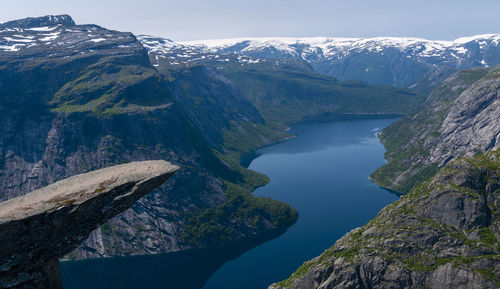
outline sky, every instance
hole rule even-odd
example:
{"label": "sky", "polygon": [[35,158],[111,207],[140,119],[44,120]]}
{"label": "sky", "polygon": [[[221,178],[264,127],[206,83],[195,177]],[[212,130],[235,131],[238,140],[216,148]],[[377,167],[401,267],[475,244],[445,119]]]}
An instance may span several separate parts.
{"label": "sky", "polygon": [[96,24],[111,29],[164,37],[178,41],[191,40],[242,37],[312,37],[316,36],[341,37],[407,36],[439,40],[451,40],[459,37],[491,33],[500,33],[500,0],[304,0],[140,0],[42,0],[1,0],[0,22],[29,17],[63,14],[70,14],[77,24]]}

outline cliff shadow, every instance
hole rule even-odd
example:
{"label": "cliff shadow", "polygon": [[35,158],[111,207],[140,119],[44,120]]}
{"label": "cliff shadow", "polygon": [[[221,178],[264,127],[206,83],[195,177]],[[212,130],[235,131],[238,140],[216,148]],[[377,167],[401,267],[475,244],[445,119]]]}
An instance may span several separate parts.
{"label": "cliff shadow", "polygon": [[287,230],[282,230],[269,233],[263,236],[235,241],[220,246],[201,249],[196,249],[165,254],[108,258],[61,262],[60,266],[64,289],[108,289],[113,288],[128,289],[149,288],[162,289],[201,289],[212,275],[225,263],[238,257],[243,253],[265,242],[278,237]]}

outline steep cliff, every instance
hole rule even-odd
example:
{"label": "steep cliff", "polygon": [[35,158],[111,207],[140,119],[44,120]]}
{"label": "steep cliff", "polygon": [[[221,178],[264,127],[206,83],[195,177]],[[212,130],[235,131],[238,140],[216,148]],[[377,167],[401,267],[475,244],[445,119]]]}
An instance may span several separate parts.
{"label": "steep cliff", "polygon": [[0,269],[0,287],[26,289],[34,288],[45,289],[53,289],[62,288],[59,272],[58,259],[69,253],[87,239],[90,233],[112,217],[129,208],[140,198],[165,182],[179,168],[164,161],[145,161],[111,167],[71,177],[25,195],[0,203],[0,258],[2,262]]}
{"label": "steep cliff", "polygon": [[500,240],[500,220],[499,216],[500,192],[500,150],[495,150],[482,155],[462,158],[451,162],[435,176],[396,202],[386,207],[369,223],[348,233],[320,256],[305,263],[288,279],[269,287],[273,289],[286,288],[307,289],[314,288],[441,288],[498,288],[500,284]]}
{"label": "steep cliff", "polygon": [[380,138],[387,150],[386,157],[388,163],[374,172],[371,177],[377,184],[402,192],[407,192],[429,178],[448,162],[458,157],[465,156],[471,156],[479,152],[483,152],[500,147],[500,66],[493,69],[479,68],[460,71],[453,74],[434,90],[420,109],[383,130],[380,134]]}
{"label": "steep cliff", "polygon": [[[69,16],[62,15],[19,20],[0,24],[0,150],[0,200],[10,199],[72,175],[126,162],[153,159],[163,159],[183,166],[170,183],[140,200],[129,210],[111,220],[92,233],[88,241],[67,258],[79,258],[160,253],[205,246],[287,228],[297,217],[296,212],[284,203],[251,196],[251,189],[266,182],[266,177],[242,168],[234,158],[224,158],[230,151],[220,146],[227,134],[238,140],[248,132],[242,128],[260,124],[262,119],[249,103],[238,99],[233,87],[218,74],[208,71],[194,71],[199,77],[184,77],[183,81],[174,81],[163,76],[150,64],[147,51],[131,33],[113,31],[94,25],[76,25]],[[273,132],[262,136],[269,143],[282,135]],[[261,132],[253,130],[256,139],[260,139]],[[191,91],[197,98],[187,95]],[[199,82],[199,78],[211,79]]]}

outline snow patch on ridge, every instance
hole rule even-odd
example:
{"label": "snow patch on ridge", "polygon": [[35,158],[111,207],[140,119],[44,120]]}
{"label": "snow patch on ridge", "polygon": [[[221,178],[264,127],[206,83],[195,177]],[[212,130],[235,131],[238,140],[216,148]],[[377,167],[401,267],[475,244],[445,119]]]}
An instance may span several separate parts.
{"label": "snow patch on ridge", "polygon": [[107,40],[104,38],[95,38],[97,39],[93,39],[89,40],[96,43],[101,42]]}
{"label": "snow patch on ridge", "polygon": [[[283,37],[212,39],[208,40],[184,41],[175,42],[171,40],[151,36],[141,35],[137,37],[149,51],[162,55],[172,56],[178,61],[177,57],[182,57],[184,63],[188,63],[187,56],[196,57],[203,55],[207,57],[223,54],[232,54],[264,59],[274,59],[279,58],[300,59],[308,61],[314,61],[344,58],[353,53],[377,53],[384,56],[385,51],[389,51],[396,49],[407,55],[409,59],[420,61],[426,58],[441,59],[458,59],[469,53],[469,43],[478,43],[481,49],[490,45],[498,46],[500,42],[500,34],[485,34],[475,36],[458,38],[451,41],[428,40],[423,38],[405,37],[343,38],[320,37],[298,38],[291,38]],[[257,63],[246,60],[238,58],[239,63]]]}
{"label": "snow patch on ridge", "polygon": [[49,32],[54,30],[58,28],[61,25],[58,25],[50,27],[48,26],[40,27],[30,28],[26,29],[29,30],[39,32]]}

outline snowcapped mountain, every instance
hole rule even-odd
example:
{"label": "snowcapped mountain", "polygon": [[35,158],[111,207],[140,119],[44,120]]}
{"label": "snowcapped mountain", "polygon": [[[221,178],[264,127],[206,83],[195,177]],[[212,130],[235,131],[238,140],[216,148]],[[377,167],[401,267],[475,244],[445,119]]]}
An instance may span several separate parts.
{"label": "snowcapped mountain", "polygon": [[143,35],[139,36],[140,44],[134,35],[130,33],[107,30],[95,25],[76,25],[68,15],[61,15],[17,20],[0,24],[0,58],[9,58],[13,55],[24,57],[33,56],[50,51],[49,58],[75,57],[85,51],[85,55],[106,53],[121,55],[145,50],[141,44],[148,49],[154,66],[181,67],[197,64],[204,64],[214,66],[235,63],[243,65],[254,65],[267,62],[278,63],[285,61],[295,61],[309,65],[318,72],[343,80],[359,80],[374,84],[392,85],[409,87],[417,83],[427,75],[446,66],[450,73],[459,69],[481,66],[485,67],[500,64],[500,34],[491,34],[460,38],[452,41],[439,41],[416,38],[379,37],[373,38],[328,38],[324,37],[304,38],[241,38],[176,42],[167,39]]}
{"label": "snowcapped mountain", "polygon": [[76,25],[69,15],[60,15],[58,16],[49,16],[16,20],[0,24],[0,58],[5,57],[18,57],[37,56],[48,51],[52,52],[47,56],[52,58],[76,56],[80,54],[98,54],[103,51],[110,54],[117,54],[130,52],[130,50],[141,51],[144,49],[132,33],[108,30],[96,25]]}
{"label": "snowcapped mountain", "polygon": [[455,69],[459,69],[477,66],[493,66],[500,63],[500,34],[489,34],[461,38],[451,41],[437,41],[418,38],[396,37],[354,38],[328,38],[324,37],[306,38],[243,38],[176,42],[166,39],[143,35],[138,37],[145,47],[157,57],[155,65],[159,65],[160,61],[165,61],[174,66],[179,66],[205,62],[212,60],[220,63],[237,61],[243,64],[252,64],[265,61],[294,60],[308,62],[316,71],[344,80],[356,79],[371,83],[410,86],[419,80],[427,73],[438,67],[446,66]]}

